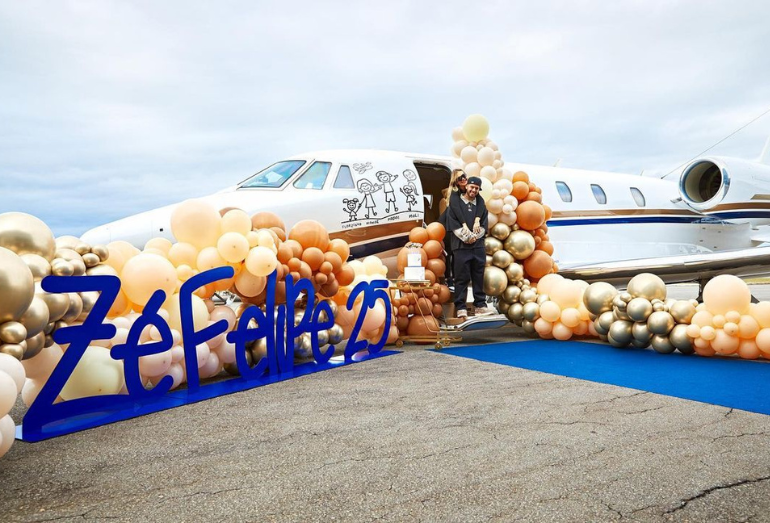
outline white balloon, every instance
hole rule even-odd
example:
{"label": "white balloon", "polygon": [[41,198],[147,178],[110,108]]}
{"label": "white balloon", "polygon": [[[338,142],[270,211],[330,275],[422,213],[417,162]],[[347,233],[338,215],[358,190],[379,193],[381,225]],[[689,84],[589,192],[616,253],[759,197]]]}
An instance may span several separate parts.
{"label": "white balloon", "polygon": [[494,168],[499,170],[503,166],[503,162],[501,160],[497,159],[495,159],[494,161],[493,159],[492,165]]}
{"label": "white balloon", "polygon": [[2,417],[9,413],[12,408],[14,407],[18,393],[16,383],[12,377],[4,371],[0,371],[0,417]]}
{"label": "white balloon", "polygon": [[15,439],[15,425],[12,419],[8,414],[0,419],[0,458],[7,453],[7,452],[13,444]]}
{"label": "white balloon", "polygon": [[495,153],[495,160],[499,160],[502,161],[502,154],[501,152],[496,150]]}
{"label": "white balloon", "polygon": [[139,370],[142,375],[148,377],[154,377],[162,375],[166,373],[172,363],[172,357],[171,350],[168,350],[161,353],[153,354],[139,358]]}
{"label": "white balloon", "polygon": [[487,138],[485,146],[490,148],[494,151],[498,151],[499,147],[498,146],[494,141],[488,139]]}
{"label": "white balloon", "polygon": [[58,344],[54,344],[49,347],[43,349],[35,356],[21,362],[25,369],[27,379],[39,379],[46,380],[51,374],[64,353]]}
{"label": "white balloon", "polygon": [[503,166],[501,169],[500,178],[505,180],[512,181],[513,175],[513,171],[507,167]]}
{"label": "white balloon", "polygon": [[457,126],[459,127],[455,127],[452,131],[452,137],[453,141],[457,142],[458,141],[464,140],[464,136],[463,131],[461,126]]}
{"label": "white balloon", "polygon": [[478,163],[482,166],[491,166],[494,161],[494,151],[488,147],[484,147],[478,151],[477,155],[477,159]]}
{"label": "white balloon", "polygon": [[451,148],[451,152],[455,157],[459,158],[461,153],[462,149],[468,145],[468,142],[464,140],[459,140],[461,141],[456,141]]}
{"label": "white balloon", "polygon": [[21,395],[23,403],[28,407],[33,403],[42,388],[45,384],[46,380],[37,380],[27,379],[22,389]]}
{"label": "white balloon", "polygon": [[481,167],[478,163],[474,162],[466,165],[464,169],[465,172],[469,178],[474,176],[478,177],[480,175]]}
{"label": "white balloon", "polygon": [[487,179],[491,182],[495,182],[497,177],[497,171],[491,166],[486,166],[481,168],[480,172],[480,176]]}
{"label": "white balloon", "polygon": [[20,393],[24,384],[26,376],[26,372],[21,362],[12,356],[0,352],[0,372],[5,372],[13,379],[16,384],[17,389],[17,393]]}

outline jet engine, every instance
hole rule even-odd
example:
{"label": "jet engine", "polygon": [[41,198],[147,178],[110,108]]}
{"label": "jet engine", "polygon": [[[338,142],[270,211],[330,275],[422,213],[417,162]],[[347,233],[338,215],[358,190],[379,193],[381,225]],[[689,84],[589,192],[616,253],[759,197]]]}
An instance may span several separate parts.
{"label": "jet engine", "polygon": [[683,170],[679,182],[679,189],[682,200],[690,207],[699,212],[710,211],[720,204],[748,202],[752,200],[770,200],[770,166],[735,158],[719,157],[709,157],[694,160]]}

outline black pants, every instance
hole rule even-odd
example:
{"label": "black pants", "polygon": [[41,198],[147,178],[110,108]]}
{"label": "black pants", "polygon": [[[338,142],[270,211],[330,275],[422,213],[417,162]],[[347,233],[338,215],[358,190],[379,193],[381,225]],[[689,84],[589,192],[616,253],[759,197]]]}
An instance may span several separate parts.
{"label": "black pants", "polygon": [[486,254],[483,245],[470,249],[458,249],[453,251],[453,260],[455,284],[454,300],[455,310],[466,309],[467,291],[469,281],[472,285],[474,302],[474,307],[478,308],[486,306],[486,296],[483,291],[483,281],[486,259]]}

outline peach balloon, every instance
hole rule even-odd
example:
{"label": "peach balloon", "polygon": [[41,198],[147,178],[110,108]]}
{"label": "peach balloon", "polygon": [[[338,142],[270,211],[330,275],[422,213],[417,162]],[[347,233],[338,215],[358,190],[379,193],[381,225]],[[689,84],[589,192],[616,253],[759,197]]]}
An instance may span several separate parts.
{"label": "peach balloon", "polygon": [[423,247],[429,259],[437,258],[443,254],[443,248],[442,244],[438,241],[434,240],[428,240]]}
{"label": "peach balloon", "polygon": [[162,252],[167,257],[169,251],[172,246],[172,242],[165,238],[153,238],[146,242],[144,249],[145,251],[149,249],[156,249]]}
{"label": "peach balloon", "polygon": [[314,247],[309,247],[304,250],[302,254],[301,260],[308,264],[312,272],[316,272],[324,261],[324,253],[321,249]]}
{"label": "peach balloon", "polygon": [[252,221],[248,214],[244,211],[240,209],[234,209],[227,212],[222,216],[221,223],[221,230],[226,233],[229,232],[237,233],[245,237],[253,228]]}
{"label": "peach balloon", "polygon": [[328,233],[323,225],[316,221],[312,220],[303,220],[294,225],[289,233],[289,239],[295,240],[305,249],[312,247],[316,247],[325,252],[330,242]]}
{"label": "peach balloon", "polygon": [[223,267],[229,263],[221,256],[217,247],[205,247],[199,252],[196,263],[197,267],[199,271],[204,271],[219,267]]}
{"label": "peach balloon", "polygon": [[221,236],[217,242],[217,249],[221,257],[228,262],[233,263],[238,263],[244,260],[249,252],[249,243],[245,236],[237,232],[226,232]]}
{"label": "peach balloon", "polygon": [[740,343],[740,339],[729,335],[722,329],[717,329],[714,338],[711,342],[711,346],[715,352],[725,355],[734,354],[737,350]]}
{"label": "peach balloon", "polygon": [[237,291],[244,296],[249,297],[254,297],[260,294],[266,287],[267,279],[263,276],[257,276],[247,270],[245,271],[241,271],[235,278],[234,284]]}
{"label": "peach balloon", "polygon": [[[553,327],[553,323],[548,321],[547,319],[542,316],[542,307],[541,309],[541,317],[537,319],[534,323],[534,327],[537,333],[541,336],[551,334]],[[545,302],[548,303],[553,303],[551,302]]]}
{"label": "peach balloon", "polygon": [[276,269],[278,262],[276,254],[266,247],[258,246],[250,250],[245,260],[245,266],[248,271],[254,275],[259,276],[268,276]]}
{"label": "peach balloon", "polygon": [[572,337],[573,333],[572,329],[560,322],[555,322],[551,333],[555,339],[562,341],[568,340]]}
{"label": "peach balloon", "polygon": [[277,227],[285,230],[285,225],[282,219],[274,213],[267,211],[263,211],[252,215],[251,220],[253,229],[260,229],[273,227]]}
{"label": "peach balloon", "polygon": [[172,263],[167,259],[156,254],[141,253],[126,262],[121,273],[122,288],[130,301],[143,307],[155,291],[161,289],[168,295],[176,289],[178,280],[176,270]]}
{"label": "peach balloon", "polygon": [[737,351],[738,356],[744,359],[756,359],[760,357],[761,353],[756,343],[752,340],[745,339],[740,341]]}
{"label": "peach balloon", "polygon": [[540,314],[541,318],[548,322],[553,323],[557,321],[561,315],[561,308],[556,302],[548,300],[543,303],[540,308]]}
{"label": "peach balloon", "polygon": [[335,238],[330,241],[327,251],[332,251],[339,255],[342,261],[342,262],[346,262],[350,256],[350,247],[346,241],[338,238]]}
{"label": "peach balloon", "polygon": [[540,279],[550,273],[553,267],[553,261],[549,255],[543,251],[539,251],[535,250],[531,256],[524,260],[523,265],[526,274],[535,279]]}
{"label": "peach balloon", "polygon": [[537,202],[531,201],[523,201],[517,208],[517,222],[522,229],[529,230],[534,230],[543,225],[545,218],[545,212],[542,205]]}
{"label": "peach balloon", "polygon": [[188,200],[176,206],[171,215],[171,229],[177,241],[190,243],[200,249],[215,245],[221,233],[221,217],[218,211],[208,202],[201,200]]}
{"label": "peach balloon", "polygon": [[707,325],[700,328],[700,338],[710,342],[716,338],[716,329],[710,325]]}
{"label": "peach balloon", "polygon": [[755,342],[765,358],[770,358],[770,328],[762,328],[758,333],[755,339]]}
{"label": "peach balloon", "polygon": [[441,278],[445,275],[446,269],[446,265],[445,261],[439,258],[429,259],[426,265],[426,270],[432,272],[437,278]]}
{"label": "peach balloon", "polygon": [[181,265],[187,265],[192,268],[197,268],[197,259],[199,251],[194,245],[184,242],[180,242],[172,245],[168,252],[168,258],[177,268]]}
{"label": "peach balloon", "polygon": [[577,308],[582,301],[583,289],[572,281],[566,279],[551,287],[549,295],[552,301],[556,302],[562,309],[571,308]]}
{"label": "peach balloon", "polygon": [[514,183],[517,182],[523,182],[528,184],[529,182],[529,178],[528,174],[522,171],[518,171],[513,174],[513,178],[512,179]]}
{"label": "peach balloon", "polygon": [[761,328],[770,328],[770,302],[766,301],[762,301],[755,304],[750,305],[750,312],[751,316],[755,318]]}
{"label": "peach balloon", "polygon": [[712,324],[713,316],[709,311],[702,311],[696,312],[691,321],[692,324],[696,324],[700,327],[711,326]]}
{"label": "peach balloon", "polygon": [[562,283],[565,279],[561,275],[557,274],[550,274],[541,278],[536,287],[539,294],[544,294],[550,296],[552,291],[554,287]]}
{"label": "peach balloon", "polygon": [[429,235],[427,230],[422,227],[415,227],[410,231],[409,236],[409,241],[415,243],[419,243],[425,245],[429,239]]}
{"label": "peach balloon", "polygon": [[712,279],[704,286],[703,293],[703,302],[712,314],[725,314],[730,311],[736,311],[742,314],[748,313],[751,302],[751,294],[747,284],[738,277],[731,275],[719,275]]}
{"label": "peach balloon", "polygon": [[529,193],[529,188],[527,183],[521,181],[517,181],[512,184],[511,194],[519,201],[524,201]]}
{"label": "peach balloon", "polygon": [[580,313],[576,308],[570,307],[569,308],[565,308],[562,312],[560,320],[567,328],[573,329],[580,324]]}

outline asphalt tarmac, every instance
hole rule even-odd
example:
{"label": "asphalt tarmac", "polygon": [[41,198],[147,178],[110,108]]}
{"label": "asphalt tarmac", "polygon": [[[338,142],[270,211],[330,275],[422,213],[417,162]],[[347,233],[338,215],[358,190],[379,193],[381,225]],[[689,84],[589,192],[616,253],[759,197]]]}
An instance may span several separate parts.
{"label": "asphalt tarmac", "polygon": [[[38,443],[17,442],[0,462],[0,521],[372,521],[770,521],[770,417],[651,393],[459,358],[407,344],[401,354],[323,372]],[[516,329],[506,327],[467,335],[463,342],[472,344],[520,339]],[[695,297],[695,287],[675,287],[669,293],[676,297]],[[753,286],[757,298],[770,299],[768,286]]]}

